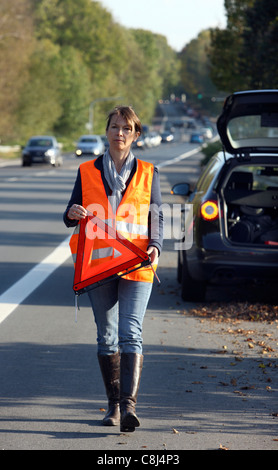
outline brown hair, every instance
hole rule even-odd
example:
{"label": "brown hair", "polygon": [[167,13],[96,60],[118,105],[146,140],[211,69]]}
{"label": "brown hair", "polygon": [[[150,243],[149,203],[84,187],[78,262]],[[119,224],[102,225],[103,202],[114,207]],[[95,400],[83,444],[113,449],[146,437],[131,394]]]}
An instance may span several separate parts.
{"label": "brown hair", "polygon": [[112,109],[108,115],[107,120],[106,130],[108,130],[111,120],[114,115],[121,115],[127,122],[127,123],[131,125],[134,124],[135,130],[137,132],[142,133],[143,128],[140,120],[133,109],[129,106],[118,106],[113,109],[113,111]]}

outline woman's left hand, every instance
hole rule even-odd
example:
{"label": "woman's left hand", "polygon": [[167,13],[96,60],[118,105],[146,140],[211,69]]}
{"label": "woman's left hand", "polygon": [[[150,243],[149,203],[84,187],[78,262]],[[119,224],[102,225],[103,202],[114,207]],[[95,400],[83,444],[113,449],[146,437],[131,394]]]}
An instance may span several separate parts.
{"label": "woman's left hand", "polygon": [[147,252],[149,255],[151,260],[151,264],[154,265],[156,265],[158,262],[159,252],[157,248],[153,246],[150,246],[147,251]]}

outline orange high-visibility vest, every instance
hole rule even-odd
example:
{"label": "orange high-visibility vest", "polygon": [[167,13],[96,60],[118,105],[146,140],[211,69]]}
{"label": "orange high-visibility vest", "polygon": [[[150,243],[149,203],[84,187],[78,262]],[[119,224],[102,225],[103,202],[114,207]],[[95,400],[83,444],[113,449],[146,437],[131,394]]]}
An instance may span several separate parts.
{"label": "orange high-visibility vest", "polygon": [[[119,205],[115,216],[114,214],[102,180],[101,173],[95,166],[95,160],[84,163],[80,165],[80,169],[82,190],[82,205],[89,211],[117,230],[118,234],[122,235],[133,243],[142,250],[146,252],[150,240],[148,234],[148,221],[154,166],[149,163],[137,160],[137,169],[131,180]],[[113,248],[108,246],[104,238],[95,236],[94,245],[91,262],[91,267],[93,267],[113,259],[118,256]],[[122,277],[130,280],[146,282],[153,282],[154,273],[151,267],[148,265]],[[79,224],[78,224],[70,240],[70,246],[74,262],[76,257],[79,233]],[[90,238],[90,232],[86,235]]]}

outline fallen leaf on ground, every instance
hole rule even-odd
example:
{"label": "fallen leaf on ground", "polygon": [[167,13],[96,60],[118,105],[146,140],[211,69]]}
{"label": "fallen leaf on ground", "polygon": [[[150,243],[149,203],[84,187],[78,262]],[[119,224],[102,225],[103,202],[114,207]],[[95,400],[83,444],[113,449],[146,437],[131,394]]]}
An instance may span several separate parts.
{"label": "fallen leaf on ground", "polygon": [[232,302],[228,303],[218,302],[213,302],[209,304],[200,304],[200,306],[189,310],[189,314],[196,316],[202,317],[219,322],[235,322],[239,320],[258,322],[262,322],[266,321],[269,322],[278,321],[278,305],[244,302]]}
{"label": "fallen leaf on ground", "polygon": [[175,428],[172,428],[173,435],[174,434],[179,434],[179,430],[178,432]]}
{"label": "fallen leaf on ground", "polygon": [[227,450],[225,451],[229,450],[229,448],[221,444],[219,446],[219,450]]}

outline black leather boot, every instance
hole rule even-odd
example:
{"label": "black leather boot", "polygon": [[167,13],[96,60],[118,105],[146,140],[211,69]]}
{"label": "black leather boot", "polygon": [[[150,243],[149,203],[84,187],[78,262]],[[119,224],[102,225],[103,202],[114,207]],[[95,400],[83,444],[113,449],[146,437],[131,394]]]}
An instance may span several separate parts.
{"label": "black leather boot", "polygon": [[120,424],[120,411],[119,407],[120,397],[120,353],[118,352],[111,355],[98,355],[99,364],[103,379],[105,387],[108,400],[108,411],[103,420],[102,424],[106,426],[115,426]]}
{"label": "black leather boot", "polygon": [[134,432],[136,427],[140,427],[140,423],[137,416],[136,417],[135,409],[141,376],[143,361],[143,355],[136,353],[123,353],[121,356],[121,364],[120,387],[120,400],[121,422],[121,426],[120,428],[121,432]]}

